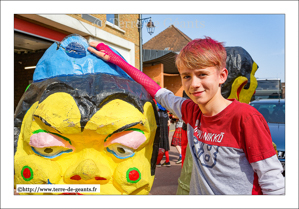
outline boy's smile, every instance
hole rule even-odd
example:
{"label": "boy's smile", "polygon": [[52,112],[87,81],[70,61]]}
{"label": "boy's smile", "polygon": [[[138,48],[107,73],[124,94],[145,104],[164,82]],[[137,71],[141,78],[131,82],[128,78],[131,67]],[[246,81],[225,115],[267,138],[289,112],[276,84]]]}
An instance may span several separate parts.
{"label": "boy's smile", "polygon": [[185,68],[180,70],[181,77],[183,86],[185,91],[190,98],[191,99],[202,108],[209,104],[216,104],[224,99],[221,94],[221,90],[220,85],[224,83],[227,77],[227,69],[223,69],[219,71],[216,67],[209,67],[202,69],[189,69]]}
{"label": "boy's smile", "polygon": [[198,97],[203,94],[204,91],[196,91],[192,93],[193,96]]}

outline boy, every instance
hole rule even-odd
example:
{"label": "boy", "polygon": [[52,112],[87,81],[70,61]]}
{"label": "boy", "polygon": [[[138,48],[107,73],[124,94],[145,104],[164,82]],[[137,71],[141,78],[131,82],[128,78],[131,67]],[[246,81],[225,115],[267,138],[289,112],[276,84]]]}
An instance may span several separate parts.
{"label": "boy", "polygon": [[184,121],[187,125],[187,132],[188,140],[193,159],[193,166],[189,194],[260,194],[284,194],[284,178],[281,173],[282,167],[276,156],[267,122],[259,112],[249,105],[233,100],[227,100],[221,94],[221,85],[226,81],[228,74],[226,67],[226,52],[223,44],[208,37],[204,39],[196,39],[187,44],[181,51],[176,60],[176,64],[180,73],[184,89],[190,99],[178,97],[166,89],[161,89],[157,84],[144,74],[124,61],[110,50],[107,45],[90,42],[91,47],[96,47],[99,51],[89,47],[90,51],[106,61],[116,64],[129,74],[134,80],[142,85],[161,105]]}

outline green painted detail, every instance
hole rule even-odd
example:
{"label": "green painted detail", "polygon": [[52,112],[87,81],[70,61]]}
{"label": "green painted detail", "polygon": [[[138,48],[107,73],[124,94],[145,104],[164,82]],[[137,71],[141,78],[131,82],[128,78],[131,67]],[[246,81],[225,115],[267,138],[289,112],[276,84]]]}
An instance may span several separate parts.
{"label": "green painted detail", "polygon": [[34,134],[41,133],[39,132],[43,132],[50,133],[48,131],[40,129],[37,130],[32,132]]}
{"label": "green painted detail", "polygon": [[[143,134],[145,133],[141,130],[136,128],[130,128],[123,131],[131,131],[129,130],[141,132]],[[112,136],[114,134],[109,134],[104,140],[104,142],[106,142],[108,138]]]}
{"label": "green painted detail", "polygon": [[30,84],[26,87],[25,92],[26,92],[28,88],[29,88],[31,84]]}
{"label": "green painted detail", "polygon": [[69,140],[68,138],[56,133],[50,132],[47,131],[42,129],[38,129],[38,130],[32,132],[33,134],[42,133],[40,132],[51,133],[52,134],[60,137],[67,141],[72,145],[71,140],[70,142],[70,138]]}
{"label": "green painted detail", "polygon": [[107,140],[112,134],[109,134],[104,140],[105,143]]}
{"label": "green painted detail", "polygon": [[72,145],[71,140],[70,142],[70,138],[69,140],[68,138],[63,136],[59,134],[50,132],[50,133],[60,137],[67,141]]}
{"label": "green painted detail", "polygon": [[130,128],[125,130],[126,131],[130,131],[131,130],[141,132],[143,134],[145,133],[141,130],[136,128]]}
{"label": "green painted detail", "polygon": [[[128,182],[132,183],[136,183],[141,180],[141,174],[139,170],[140,169],[138,169],[135,167],[131,168],[129,168],[126,173],[126,178]],[[131,171],[135,171],[134,170],[138,172],[139,176],[140,177],[136,180],[130,180],[129,175],[129,174]]]}
{"label": "green painted detail", "polygon": [[[33,179],[33,174],[34,176],[32,168],[28,166],[24,166],[22,169],[21,174],[22,178],[26,181],[31,181],[29,180]],[[31,174],[29,178],[26,178],[23,174],[23,173],[26,168],[29,169]]]}

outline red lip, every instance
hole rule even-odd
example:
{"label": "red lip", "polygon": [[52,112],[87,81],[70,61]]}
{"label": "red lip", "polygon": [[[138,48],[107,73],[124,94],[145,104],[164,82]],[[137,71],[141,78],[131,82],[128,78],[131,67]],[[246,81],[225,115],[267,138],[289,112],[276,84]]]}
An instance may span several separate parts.
{"label": "red lip", "polygon": [[205,91],[200,91],[196,92],[193,92],[192,95],[195,96],[199,96]]}
{"label": "red lip", "polygon": [[248,80],[245,81],[241,84],[237,90],[237,98],[239,102],[239,96],[241,91],[246,84],[247,84]]}
{"label": "red lip", "polygon": [[[75,175],[70,178],[70,179],[75,180],[81,180],[81,177],[79,175]],[[97,176],[96,175],[95,180],[107,180],[107,179],[103,177],[99,177]]]}

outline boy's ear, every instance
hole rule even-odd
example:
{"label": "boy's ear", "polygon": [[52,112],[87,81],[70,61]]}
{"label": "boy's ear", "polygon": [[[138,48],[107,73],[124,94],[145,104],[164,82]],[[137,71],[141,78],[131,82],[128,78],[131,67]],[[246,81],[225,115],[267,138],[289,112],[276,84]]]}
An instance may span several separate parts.
{"label": "boy's ear", "polygon": [[226,80],[228,75],[228,70],[226,68],[222,68],[224,69],[220,70],[220,80],[219,84],[223,84]]}

